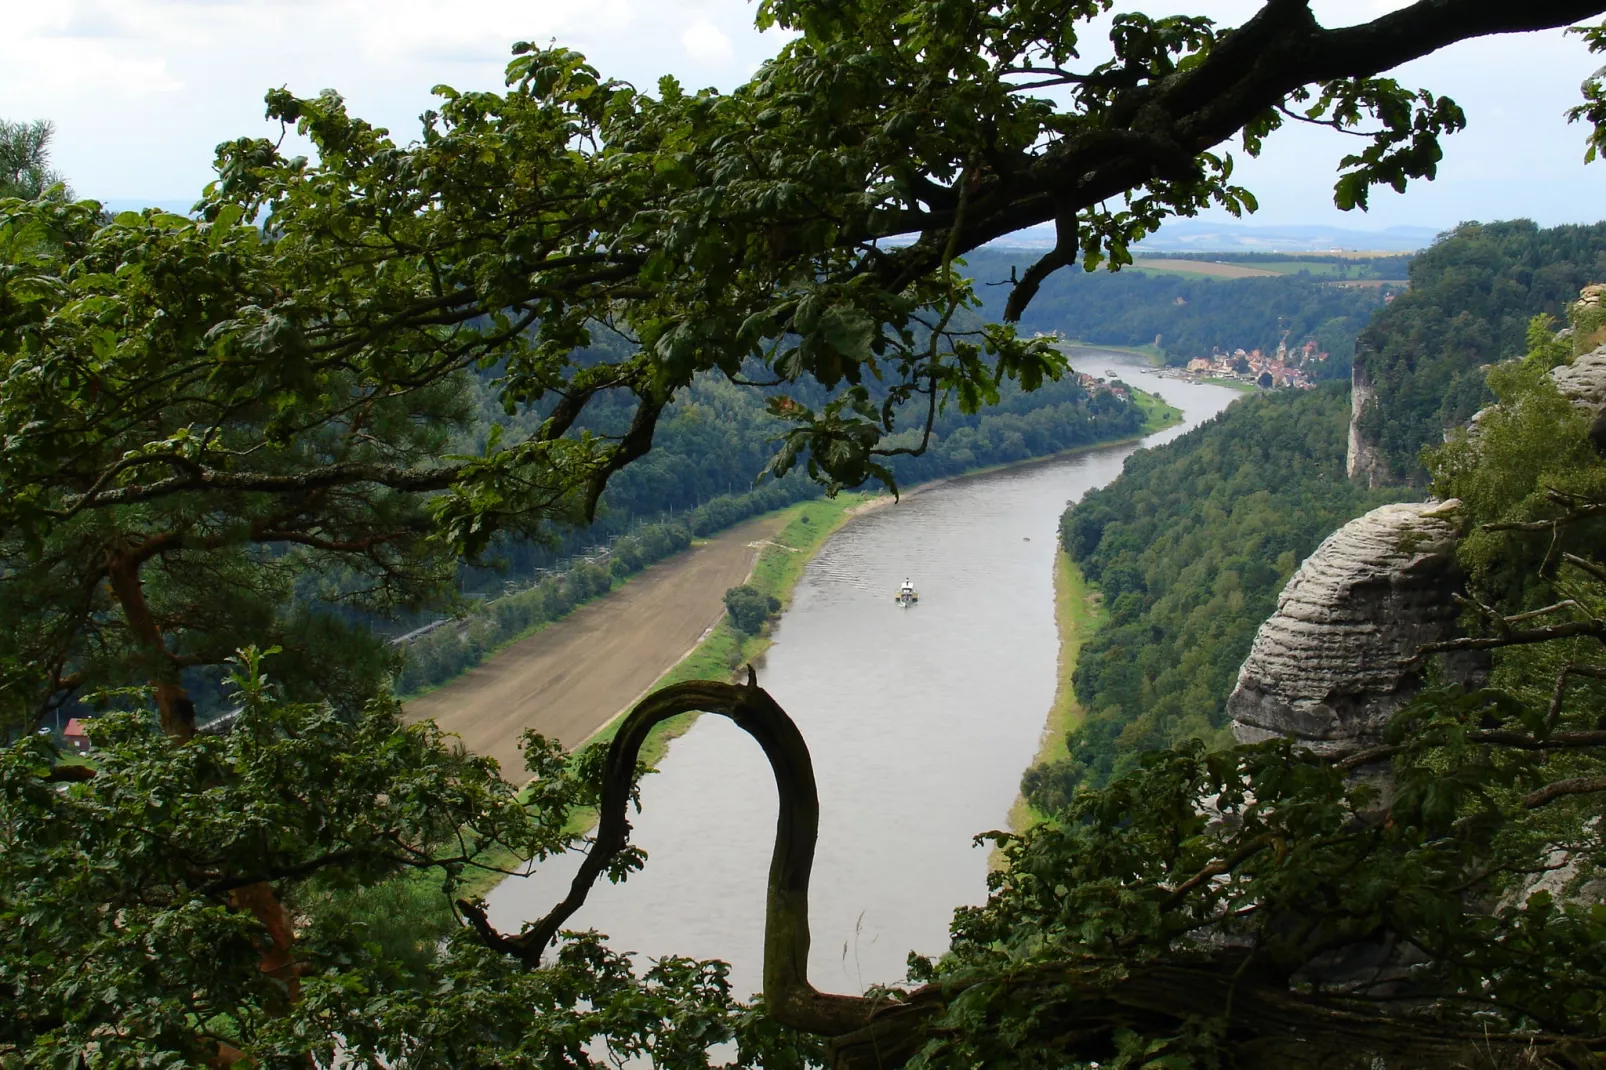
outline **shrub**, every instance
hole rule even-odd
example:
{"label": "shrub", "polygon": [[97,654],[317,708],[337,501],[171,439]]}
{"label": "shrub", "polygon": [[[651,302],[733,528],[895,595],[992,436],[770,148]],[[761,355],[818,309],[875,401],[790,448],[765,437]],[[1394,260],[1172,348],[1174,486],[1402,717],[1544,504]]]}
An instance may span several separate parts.
{"label": "shrub", "polygon": [[724,603],[734,625],[738,630],[750,635],[758,634],[765,622],[782,607],[779,600],[760,591],[749,585],[741,585],[727,590],[724,597]]}

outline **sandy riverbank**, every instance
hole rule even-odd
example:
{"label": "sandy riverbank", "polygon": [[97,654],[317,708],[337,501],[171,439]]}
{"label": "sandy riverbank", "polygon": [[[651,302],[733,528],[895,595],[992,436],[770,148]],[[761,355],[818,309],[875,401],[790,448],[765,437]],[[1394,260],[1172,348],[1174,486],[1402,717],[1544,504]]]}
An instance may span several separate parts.
{"label": "sandy riverbank", "polygon": [[[746,522],[651,568],[615,592],[582,606],[569,616],[512,645],[449,684],[405,703],[405,715],[411,720],[433,719],[444,730],[458,735],[470,751],[495,758],[508,778],[520,782],[523,764],[517,742],[530,728],[572,749],[592,738],[654,686],[669,682],[670,672],[696,654],[722,618],[724,591],[748,580],[761,554],[793,512],[788,510]],[[902,491],[906,499],[951,482],[1002,469],[1050,462],[1071,454],[1126,444],[1138,437],[1085,444],[1060,453],[930,481]],[[850,506],[829,530],[866,512],[890,506],[896,499],[884,493]],[[772,593],[787,601],[792,583],[829,532],[816,532],[818,538]],[[694,665],[700,675],[721,676],[720,667],[701,664]],[[738,643],[758,647],[743,657],[758,656],[767,639]]]}
{"label": "sandy riverbank", "polygon": [[510,779],[519,780],[523,765],[517,742],[525,729],[533,729],[572,748],[593,735],[694,648],[723,612],[723,593],[748,577],[762,544],[781,528],[783,513],[748,521],[652,567],[608,596],[589,602],[562,620],[513,645],[443,687],[405,703],[405,715],[411,720],[434,719],[442,729],[459,735],[470,751],[495,758]]}

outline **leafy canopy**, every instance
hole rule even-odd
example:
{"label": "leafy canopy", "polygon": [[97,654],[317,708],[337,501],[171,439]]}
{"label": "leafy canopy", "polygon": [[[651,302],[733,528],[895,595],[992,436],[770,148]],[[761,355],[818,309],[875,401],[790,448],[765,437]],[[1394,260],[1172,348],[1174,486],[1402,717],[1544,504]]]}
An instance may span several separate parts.
{"label": "leafy canopy", "polygon": [[54,133],[54,127],[47,121],[20,122],[0,119],[0,197],[37,198],[51,190],[59,199],[72,200],[72,195],[62,176],[50,167],[49,145]]}
{"label": "leafy canopy", "polygon": [[[373,655],[356,667],[316,640],[285,651],[284,692],[273,695],[250,657],[236,685],[243,710],[229,736],[198,735],[183,671],[218,659],[243,633],[284,631],[305,579],[327,569],[333,593],[377,610],[432,597],[453,554],[588,516],[611,475],[648,453],[663,408],[701,372],[772,387],[771,411],[792,423],[769,471],[801,466],[832,489],[887,475],[885,458],[924,448],[887,439],[950,404],[974,412],[1011,380],[1028,390],[1064,372],[1063,357],[998,325],[976,325],[960,257],[1028,224],[1055,222],[1059,245],[1019,277],[1004,317],[1017,318],[1045,276],[1064,264],[1125,263],[1129,244],[1171,216],[1254,204],[1232,180],[1231,138],[1252,154],[1289,117],[1362,131],[1337,183],[1339,204],[1362,206],[1367,188],[1433,175],[1440,137],[1463,122],[1453,103],[1381,77],[1391,67],[1463,38],[1562,25],[1606,8],[1583,0],[1424,0],[1354,27],[1323,29],[1302,0],[1269,0],[1240,28],[1122,12],[1110,63],[1079,64],[1078,30],[1109,1],[780,0],[760,5],[758,18],[802,33],[730,95],[660,83],[655,95],[605,78],[573,51],[518,45],[504,93],[441,91],[417,141],[401,143],[349,113],[337,95],[268,94],[268,113],[311,138],[315,163],[259,138],[226,143],[194,219],[149,212],[104,220],[96,204],[0,199],[0,693],[12,738],[62,697],[98,687],[121,712],[101,718],[95,766],[74,765],[29,733],[0,758],[0,974],[2,1055],[31,1062],[342,1061],[372,1065],[591,1065],[593,1037],[671,1066],[704,1066],[710,1044],[736,1037],[744,1064],[794,1065],[818,1049],[731,1001],[719,966],[671,961],[639,981],[594,940],[578,940],[553,967],[525,970],[463,930],[401,958],[354,926],[319,921],[314,880],[348,891],[415,870],[433,873],[449,896],[494,846],[537,856],[566,843],[565,818],[596,781],[532,740],[533,794],[521,800],[487,766],[396,720]],[[1478,921],[1446,897],[1460,862],[1494,844],[1547,767],[1489,760],[1400,803],[1397,828],[1354,833],[1361,803],[1336,777],[1268,752],[1200,764],[1186,755],[1156,761],[1160,781],[1111,790],[1171,804],[1137,826],[1091,823],[1089,846],[1056,852],[1050,835],[1012,849],[1021,875],[1057,866],[1074,924],[1052,929],[1046,897],[1009,898],[962,922],[954,969],[978,968],[927,1060],[1005,1039],[1026,1063],[1115,1050],[1135,1058],[1224,1036],[1208,1005],[1186,1019],[1067,1033],[1051,1020],[1062,1002],[1011,1001],[1010,960],[1052,945],[1070,962],[1134,933],[1140,956],[1196,963],[1192,923],[1226,924],[1209,910],[1317,900],[1321,882],[1393,881],[1415,895],[1360,901],[1413,940],[1436,923],[1511,977],[1495,995],[1501,1026],[1579,1031],[1595,1011],[1587,918],[1526,903],[1508,920]],[[443,455],[473,373],[495,376],[504,408],[540,419],[468,456]],[[1500,957],[1520,944],[1578,963],[1561,993],[1534,993],[1535,966]],[[1276,943],[1275,970],[1360,930],[1341,909],[1341,924]],[[1246,819],[1239,832],[1200,829],[1190,804],[1209,788]],[[1469,717],[1453,705],[1427,713],[1430,745],[1457,746]],[[1472,958],[1435,976],[1450,1013],[1486,964]],[[628,398],[628,425],[598,431],[583,416],[600,397]],[[1055,1032],[983,1028],[1002,1006]],[[1444,839],[1463,806],[1474,819],[1469,842]]]}

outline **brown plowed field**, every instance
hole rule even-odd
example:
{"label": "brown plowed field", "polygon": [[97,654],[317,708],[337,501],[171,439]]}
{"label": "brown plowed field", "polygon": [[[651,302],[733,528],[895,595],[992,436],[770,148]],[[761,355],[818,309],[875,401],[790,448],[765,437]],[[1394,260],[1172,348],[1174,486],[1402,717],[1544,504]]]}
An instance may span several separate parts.
{"label": "brown plowed field", "polygon": [[747,578],[759,551],[748,544],[772,537],[784,520],[777,516],[749,521],[649,569],[618,590],[579,608],[567,617],[518,642],[437,691],[408,701],[404,709],[408,720],[434,719],[442,729],[458,734],[470,751],[497,759],[509,780],[522,780],[523,762],[517,743],[524,729],[533,728],[571,748],[588,738],[645,691],[696,644],[723,611],[723,592]]}
{"label": "brown plowed field", "polygon": [[1230,279],[1275,276],[1278,272],[1239,263],[1221,263],[1199,260],[1144,257],[1135,259],[1134,267],[1210,276]]}

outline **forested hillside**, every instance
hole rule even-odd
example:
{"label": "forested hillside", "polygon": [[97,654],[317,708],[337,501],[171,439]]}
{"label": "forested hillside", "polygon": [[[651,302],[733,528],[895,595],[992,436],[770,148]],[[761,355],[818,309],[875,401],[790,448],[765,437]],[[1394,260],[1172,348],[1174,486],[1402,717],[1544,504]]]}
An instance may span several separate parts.
{"label": "forested hillside", "polygon": [[1469,223],[1456,228],[1412,261],[1409,289],[1374,318],[1359,337],[1359,361],[1376,394],[1360,416],[1359,429],[1379,449],[1393,479],[1419,482],[1426,477],[1419,458],[1423,447],[1442,443],[1445,429],[1461,424],[1493,398],[1484,382],[1484,366],[1525,353],[1529,320],[1542,313],[1561,321],[1567,303],[1577,298],[1581,286],[1606,279],[1606,224],[1541,228],[1529,220],[1485,224]]}
{"label": "forested hillside", "polygon": [[[734,384],[717,375],[702,375],[666,409],[657,426],[651,452],[612,477],[596,521],[553,547],[508,540],[493,555],[511,574],[522,575],[592,543],[665,515],[686,513],[719,498],[726,524],[821,491],[819,486],[795,472],[779,481],[782,491],[754,495],[755,484],[786,425],[765,410],[770,393]],[[1012,381],[1002,384],[998,403],[969,414],[952,405],[939,413],[925,454],[890,458],[887,465],[901,486],[982,467],[1043,456],[1081,445],[1138,434],[1144,422],[1139,407],[1109,391],[1090,393],[1071,375],[1027,393]],[[490,389],[480,385],[480,417],[466,449],[479,453],[498,424],[508,431],[526,431],[545,417],[543,409],[511,418],[501,412]],[[587,428],[601,434],[621,434],[631,418],[627,399],[598,398]],[[908,412],[887,445],[919,446],[919,433],[909,429],[919,414]],[[469,584],[476,591],[495,581],[495,576],[481,575]],[[785,391],[815,403],[807,390],[794,387]]]}
{"label": "forested hillside", "polygon": [[[1089,343],[1131,346],[1159,343],[1169,364],[1180,365],[1193,357],[1207,356],[1216,348],[1273,351],[1285,335],[1290,348],[1311,341],[1331,356],[1315,369],[1318,379],[1348,378],[1356,336],[1372,313],[1384,303],[1380,288],[1338,286],[1311,275],[1237,279],[1204,279],[1126,271],[1086,273],[1074,266],[1055,272],[1046,281],[1017,326],[1025,333],[1058,331],[1071,338]],[[975,280],[987,317],[1001,317],[1010,287],[998,284],[1025,270],[1038,254],[1022,250],[978,250],[967,258],[967,271]]]}
{"label": "forested hillside", "polygon": [[[653,451],[612,480],[595,524],[570,530],[552,544],[503,538],[485,566],[463,568],[459,582],[470,595],[497,594],[509,583],[517,590],[488,604],[473,604],[466,625],[440,628],[405,645],[394,685],[404,694],[443,682],[473,666],[508,641],[537,626],[558,619],[578,605],[609,590],[613,583],[689,545],[692,538],[710,535],[747,518],[821,493],[821,488],[799,472],[755,486],[754,481],[771,454],[783,425],[765,411],[763,395],[715,376],[702,376],[667,410],[658,427]],[[969,415],[954,407],[940,414],[925,455],[892,457],[889,467],[901,485],[1045,455],[1091,443],[1135,435],[1144,427],[1143,409],[1108,389],[1091,393],[1069,376],[1028,393],[1006,383],[997,405]],[[188,686],[204,714],[228,708],[216,669],[189,673]],[[482,385],[480,421],[465,447],[477,452],[503,417]],[[609,542],[614,552],[608,562],[568,560],[579,548]],[[607,434],[629,415],[603,404],[594,429]],[[420,613],[387,624],[390,633],[403,632],[440,614]],[[889,440],[892,445],[919,445],[916,433],[904,430]],[[567,568],[532,585],[536,571],[563,562]]]}
{"label": "forested hillside", "polygon": [[1308,392],[1257,395],[1239,401],[1218,417],[1166,446],[1135,453],[1116,482],[1087,495],[1062,518],[1062,545],[1104,596],[1109,621],[1080,649],[1074,691],[1087,719],[1071,736],[1069,759],[1029,769],[1022,784],[1029,801],[1042,812],[1056,812],[1080,785],[1099,786],[1134,764],[1139,753],[1195,736],[1214,742],[1230,742],[1224,726],[1224,703],[1258,626],[1274,609],[1277,595],[1296,567],[1335,527],[1387,499],[1387,493],[1362,490],[1343,477],[1349,398],[1341,383]]}

